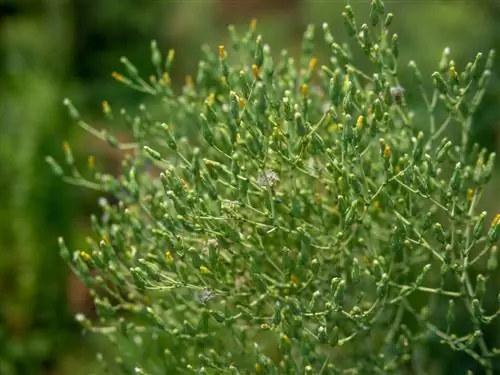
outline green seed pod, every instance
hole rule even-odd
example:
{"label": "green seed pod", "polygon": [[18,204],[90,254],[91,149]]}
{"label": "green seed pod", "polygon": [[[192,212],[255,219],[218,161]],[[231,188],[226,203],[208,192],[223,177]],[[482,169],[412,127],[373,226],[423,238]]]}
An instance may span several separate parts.
{"label": "green seed pod", "polygon": [[149,156],[153,159],[156,160],[160,161],[163,160],[160,153],[158,151],[154,150],[148,146],[144,146],[143,149],[147,154]]}
{"label": "green seed pod", "polygon": [[344,299],[345,285],[345,281],[341,279],[338,283],[333,296],[334,302],[338,307],[342,307]]}
{"label": "green seed pod", "polygon": [[432,75],[433,80],[434,78],[434,83],[436,87],[440,93],[446,95],[449,91],[449,89],[445,81],[442,76],[439,72],[434,72]]}
{"label": "green seed pod", "polygon": [[491,245],[495,244],[498,240],[500,236],[500,215],[496,215],[492,223],[487,235],[488,239],[488,244]]}
{"label": "green seed pod", "polygon": [[209,145],[213,146],[214,142],[214,137],[209,123],[207,118],[204,114],[200,114],[202,126],[203,136],[206,141]]}
{"label": "green seed pod", "polygon": [[351,279],[354,284],[357,284],[360,280],[360,273],[359,262],[357,258],[354,258],[353,261],[351,273]]}
{"label": "green seed pod", "polygon": [[329,26],[327,23],[323,23],[322,26],[322,27],[324,34],[324,39],[327,45],[332,45],[334,42],[334,38],[329,28]]}
{"label": "green seed pod", "polygon": [[166,140],[168,145],[172,150],[176,150],[177,148],[177,144],[175,138],[170,130],[169,126],[167,124],[163,123],[161,123],[160,126],[164,131],[167,138]]}
{"label": "green seed pod", "polygon": [[487,264],[487,268],[489,272],[495,272],[498,266],[498,250],[497,246],[492,246],[488,260]]}
{"label": "green seed pod", "polygon": [[342,15],[344,20],[344,24],[348,33],[349,36],[352,37],[356,34],[356,28],[354,16],[354,13],[351,6],[346,4],[345,11],[346,12],[342,12]]}
{"label": "green seed pod", "polygon": [[274,326],[278,326],[281,323],[282,317],[281,303],[278,300],[275,304],[275,310],[274,308],[273,318],[272,322]]}
{"label": "green seed pod", "polygon": [[470,77],[473,79],[478,79],[480,76],[482,72],[480,70],[480,65],[483,59],[483,55],[482,53],[478,53],[476,56],[476,57],[470,68]]}
{"label": "green seed pod", "polygon": [[389,28],[392,23],[394,15],[392,13],[388,13],[384,21],[384,26],[386,29]]}
{"label": "green seed pod", "polygon": [[472,308],[474,315],[478,320],[482,321],[483,317],[483,312],[480,301],[478,299],[474,299],[473,301],[472,299]]}
{"label": "green seed pod", "polygon": [[418,286],[422,285],[424,279],[427,274],[430,270],[431,269],[431,265],[430,264],[426,264],[423,268],[422,271],[417,277],[415,281],[415,285]]}
{"label": "green seed pod", "polygon": [[484,297],[486,293],[486,281],[485,277],[481,274],[478,274],[476,278],[476,285],[475,289],[476,293],[476,297],[481,301]]}
{"label": "green seed pod", "polygon": [[453,300],[451,298],[448,302],[448,308],[446,317],[446,321],[449,328],[452,326],[455,321],[455,304]]}
{"label": "green seed pod", "polygon": [[446,240],[445,233],[441,224],[439,223],[435,223],[433,226],[434,233],[436,238],[440,243],[445,244],[446,242]]}
{"label": "green seed pod", "polygon": [[450,48],[448,47],[446,47],[443,51],[442,56],[441,54],[441,59],[439,63],[439,71],[443,73],[448,69],[449,65]]}
{"label": "green seed pod", "polygon": [[259,68],[261,68],[264,62],[264,53],[263,49],[262,36],[259,35],[256,40],[255,50],[254,55],[254,61],[255,65]]}
{"label": "green seed pod", "polygon": [[491,71],[489,70],[485,70],[480,77],[478,85],[479,90],[480,89],[484,89],[487,85],[491,77]]}
{"label": "green seed pod", "polygon": [[409,67],[412,69],[414,77],[418,85],[422,84],[422,77],[420,72],[415,62],[416,61],[411,60],[409,63]]}
{"label": "green seed pod", "polygon": [[455,166],[453,174],[450,180],[450,187],[452,194],[457,195],[458,195],[459,192],[462,184],[462,164],[458,162]]}
{"label": "green seed pod", "polygon": [[418,164],[420,163],[422,157],[424,146],[424,134],[423,132],[419,132],[416,138],[412,139],[414,146],[412,155],[413,163]]}
{"label": "green seed pod", "polygon": [[379,298],[384,298],[387,296],[389,284],[389,276],[385,273],[383,273],[381,277],[381,279],[377,284],[377,294]]}
{"label": "green seed pod", "polygon": [[370,13],[369,15],[372,27],[376,27],[378,25],[380,18],[380,16],[379,9],[378,9],[376,1],[372,0],[371,2]]}
{"label": "green seed pod", "polygon": [[477,218],[476,225],[475,223],[473,231],[474,237],[477,241],[481,236],[484,229],[484,222],[488,212],[484,211],[480,213],[480,214]]}
{"label": "green seed pod", "polygon": [[63,101],[64,106],[68,109],[70,115],[73,120],[80,121],[81,119],[80,115],[78,111],[74,106],[70,100],[71,99],[65,98]]}
{"label": "green seed pod", "polygon": [[150,44],[151,54],[151,59],[153,66],[157,69],[158,73],[161,69],[160,67],[162,62],[162,58],[161,53],[158,48],[158,46],[156,40],[152,40]]}
{"label": "green seed pod", "polygon": [[51,168],[53,173],[58,176],[63,176],[64,174],[64,172],[60,165],[50,156],[48,156],[44,159]]}
{"label": "green seed pod", "polygon": [[452,142],[447,140],[446,141],[441,147],[439,147],[436,153],[436,161],[440,163],[443,162],[448,153],[452,146]]}
{"label": "green seed pod", "polygon": [[391,49],[393,56],[397,59],[399,56],[399,39],[397,34],[393,34],[391,42]]}
{"label": "green seed pod", "polygon": [[334,76],[330,80],[330,84],[329,88],[330,92],[330,99],[333,105],[335,106],[339,105],[342,99],[342,79],[340,69],[337,68],[334,72]]}

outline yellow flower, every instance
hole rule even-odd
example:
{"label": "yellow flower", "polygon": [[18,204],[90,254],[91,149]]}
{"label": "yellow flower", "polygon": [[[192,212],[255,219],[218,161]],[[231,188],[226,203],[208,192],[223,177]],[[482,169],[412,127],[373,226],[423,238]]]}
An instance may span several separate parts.
{"label": "yellow flower", "polygon": [[125,80],[124,76],[116,72],[112,72],[112,77],[116,80],[120,82],[123,82]]}
{"label": "yellow flower", "polygon": [[257,19],[256,18],[252,18],[252,21],[251,19],[249,27],[252,32],[256,30],[257,23]]}
{"label": "yellow flower", "polygon": [[467,190],[467,194],[466,196],[468,201],[471,201],[473,199],[474,195],[474,189],[470,188]]}
{"label": "yellow flower", "polygon": [[357,120],[356,124],[356,128],[359,130],[361,130],[363,126],[364,118],[362,115],[360,115]]}
{"label": "yellow flower", "polygon": [[63,141],[63,146],[64,152],[68,153],[71,152],[71,148],[68,142],[66,140],[64,143]]}
{"label": "yellow flower", "polygon": [[219,53],[219,57],[222,59],[226,58],[226,53],[224,45],[219,45],[218,47]]}
{"label": "yellow flower", "polygon": [[80,251],[79,254],[83,261],[87,262],[91,260],[91,256],[86,252],[84,251]]}
{"label": "yellow flower", "polygon": [[301,93],[304,97],[308,95],[309,91],[309,86],[307,84],[303,84],[301,87]]}
{"label": "yellow flower", "polygon": [[201,274],[209,274],[210,272],[210,270],[205,266],[200,266],[200,268],[199,269]]}
{"label": "yellow flower", "polygon": [[494,218],[491,225],[492,227],[497,225],[500,224],[500,214],[497,214]]}
{"label": "yellow flower", "polygon": [[317,64],[318,59],[317,58],[313,56],[313,58],[312,56],[309,62],[309,68],[310,70],[314,70]]}
{"label": "yellow flower", "polygon": [[260,76],[260,71],[259,67],[255,64],[253,64],[251,68],[252,68],[252,72],[253,74],[255,79],[258,79]]}
{"label": "yellow flower", "polygon": [[390,147],[391,146],[387,145],[384,147],[383,154],[385,158],[389,158],[391,153],[390,151]]}
{"label": "yellow flower", "polygon": [[91,156],[88,157],[88,168],[91,170],[93,170],[95,166],[95,157],[91,155]]}
{"label": "yellow flower", "polygon": [[192,88],[194,86],[193,79],[191,75],[187,75],[185,78],[185,85],[190,88]]}
{"label": "yellow flower", "polygon": [[108,102],[109,101],[104,100],[102,103],[102,109],[105,114],[109,114],[111,112],[111,108]]}

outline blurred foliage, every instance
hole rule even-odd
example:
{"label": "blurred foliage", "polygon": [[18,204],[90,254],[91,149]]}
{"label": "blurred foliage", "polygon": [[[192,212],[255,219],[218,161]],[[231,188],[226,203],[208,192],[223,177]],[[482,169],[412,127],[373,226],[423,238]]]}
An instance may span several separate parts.
{"label": "blurred foliage", "polygon": [[[62,155],[61,144],[67,138],[86,152],[106,156],[111,170],[118,160],[109,150],[91,143],[72,127],[61,105],[63,97],[70,96],[82,112],[98,114],[103,99],[117,106],[147,102],[147,98],[128,90],[123,90],[110,79],[110,72],[120,69],[119,58],[125,54],[143,73],[149,70],[149,40],[156,39],[163,50],[176,49],[173,82],[183,82],[186,74],[196,74],[200,45],[205,42],[212,48],[223,41],[228,23],[247,23],[252,16],[258,17],[264,35],[272,36],[269,44],[299,50],[298,37],[307,23],[328,21],[340,42],[346,37],[339,14],[343,3],[314,0],[276,1],[254,0],[158,1],[142,2],[130,0],[110,1],[66,0],[0,0],[0,196],[0,350],[0,374],[37,374],[59,369],[59,373],[87,373],[88,369],[74,363],[88,361],[78,348],[84,340],[72,319],[73,312],[87,308],[84,291],[71,282],[67,268],[58,257],[55,237],[62,235],[70,240],[71,247],[81,245],[87,232],[87,214],[97,209],[96,196],[77,189],[69,189],[53,178],[44,161],[45,154]],[[449,46],[458,66],[471,59],[475,51],[493,48],[500,52],[500,3],[495,0],[478,0],[474,2],[406,1],[387,1],[387,9],[398,14],[394,27],[401,40],[401,67],[405,67],[409,58],[417,57],[423,74],[429,74],[444,46]],[[497,149],[500,95],[499,75],[500,65],[497,61],[491,84],[474,128],[476,139],[491,149]],[[443,368],[435,372],[455,374],[460,362],[455,358],[443,358]],[[490,199],[482,203],[493,211],[500,208],[496,200],[497,183],[491,188]],[[364,19],[368,8],[360,2],[352,2],[357,14]],[[403,69],[401,77],[404,84],[410,70]],[[410,101],[415,94],[410,91],[406,93]]]}

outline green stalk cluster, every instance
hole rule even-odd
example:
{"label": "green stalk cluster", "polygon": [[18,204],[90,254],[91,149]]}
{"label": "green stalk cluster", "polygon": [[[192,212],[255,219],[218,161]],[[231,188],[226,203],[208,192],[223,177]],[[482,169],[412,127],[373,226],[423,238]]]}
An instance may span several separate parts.
{"label": "green stalk cluster", "polygon": [[[179,93],[172,86],[169,74],[175,54],[170,50],[165,58],[154,41],[150,46],[155,75],[143,80],[130,61],[122,59],[127,75],[112,74],[117,80],[154,98],[165,110],[154,115],[142,104],[135,115],[123,109],[116,114],[107,102],[103,106],[105,115],[126,125],[135,142],[124,143],[86,123],[68,99],[64,101],[72,117],[83,129],[124,152],[122,175],[114,176],[98,171],[90,157],[87,172],[77,168],[69,145],[64,145],[69,174],[51,158],[46,159],[67,182],[114,195],[117,205],[101,199],[102,214],[91,218],[94,235],[83,250],[70,251],[60,238],[61,255],[93,292],[99,320],[77,316],[87,330],[105,335],[119,349],[117,358],[106,361],[111,373],[172,374],[249,374],[400,374],[412,363],[415,349],[433,340],[468,355],[489,374],[493,373],[493,359],[500,350],[487,344],[482,331],[500,315],[500,307],[489,312],[484,305],[490,277],[497,267],[497,244],[500,234],[500,216],[490,224],[476,208],[485,184],[492,178],[494,156],[467,144],[473,115],[483,95],[494,55],[479,55],[460,73],[445,49],[438,71],[431,75],[435,87],[429,94],[415,61],[404,67],[398,66],[399,38],[388,31],[393,17],[379,0],[372,0],[369,24],[358,24],[351,6],[346,6],[343,15],[348,34],[372,63],[372,73],[356,69],[349,46],[337,43],[327,24],[306,29],[299,60],[284,51],[276,55],[257,32],[255,21],[244,34],[230,26],[231,47],[206,48],[196,76],[188,78]],[[397,76],[400,69],[411,69],[426,106],[429,128],[418,129]],[[312,51],[319,38],[331,48],[331,58],[321,66]],[[464,311],[471,330],[457,334],[456,312]],[[442,135],[451,126],[461,130],[461,141],[456,145]],[[437,304],[445,305],[446,320],[435,319]],[[476,273],[478,265],[487,262],[483,272]]]}

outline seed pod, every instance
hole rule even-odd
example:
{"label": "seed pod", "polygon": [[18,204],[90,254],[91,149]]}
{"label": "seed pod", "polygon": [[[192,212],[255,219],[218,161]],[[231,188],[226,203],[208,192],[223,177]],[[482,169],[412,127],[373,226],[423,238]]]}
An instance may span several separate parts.
{"label": "seed pod", "polygon": [[498,266],[498,255],[497,246],[493,246],[491,249],[487,264],[487,268],[489,272],[495,272]]}
{"label": "seed pod", "polygon": [[339,307],[340,307],[343,305],[344,297],[345,285],[345,281],[341,279],[338,283],[333,296],[335,304]]}
{"label": "seed pod", "polygon": [[440,93],[446,95],[449,91],[449,89],[441,74],[438,72],[434,72],[432,75],[436,87]]}

